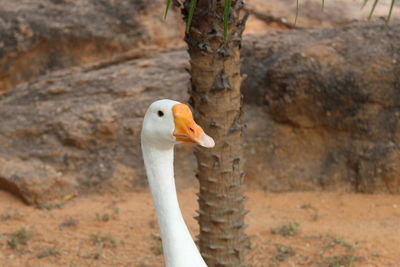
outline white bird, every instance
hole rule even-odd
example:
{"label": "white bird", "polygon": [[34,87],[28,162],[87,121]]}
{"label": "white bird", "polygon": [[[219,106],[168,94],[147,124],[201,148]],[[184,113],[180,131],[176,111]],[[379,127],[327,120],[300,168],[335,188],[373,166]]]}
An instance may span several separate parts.
{"label": "white bird", "polygon": [[166,267],[207,267],[192,238],[182,216],[177,197],[174,176],[173,159],[174,161],[174,145],[181,142],[195,143],[208,148],[214,147],[215,144],[213,139],[204,133],[203,129],[195,123],[190,108],[186,105],[175,101],[164,99],[152,103],[146,112],[143,123],[141,135],[141,143],[144,161],[147,175],[156,211],[161,234],[165,264]]}

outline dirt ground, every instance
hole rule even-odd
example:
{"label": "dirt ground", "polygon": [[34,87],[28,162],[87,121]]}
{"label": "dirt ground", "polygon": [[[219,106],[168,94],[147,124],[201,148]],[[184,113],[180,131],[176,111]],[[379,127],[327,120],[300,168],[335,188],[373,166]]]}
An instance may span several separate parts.
{"label": "dirt ground", "polygon": [[[248,233],[251,237],[251,242],[247,244],[249,251],[249,259],[255,267],[268,266],[324,266],[328,267],[351,266],[400,266],[400,196],[392,195],[370,195],[317,192],[272,194],[259,191],[249,191],[247,206],[251,211],[247,217]],[[6,192],[0,190],[0,266],[116,266],[155,267],[164,266],[155,215],[150,194],[146,192],[128,192],[117,195],[92,195],[74,198],[39,209],[27,206],[18,199]],[[194,189],[185,189],[178,192],[184,215],[192,233],[196,234],[197,228],[194,218],[197,202]]]}

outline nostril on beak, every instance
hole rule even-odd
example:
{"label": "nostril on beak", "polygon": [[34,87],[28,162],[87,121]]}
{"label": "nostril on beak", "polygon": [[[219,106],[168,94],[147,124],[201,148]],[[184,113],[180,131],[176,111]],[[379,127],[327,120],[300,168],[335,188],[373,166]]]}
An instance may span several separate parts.
{"label": "nostril on beak", "polygon": [[193,128],[189,128],[189,129],[193,134],[195,132]]}

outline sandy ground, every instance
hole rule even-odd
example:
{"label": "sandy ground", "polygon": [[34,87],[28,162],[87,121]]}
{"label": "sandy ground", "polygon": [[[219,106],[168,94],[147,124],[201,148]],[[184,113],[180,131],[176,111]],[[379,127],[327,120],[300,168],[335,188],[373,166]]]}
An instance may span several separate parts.
{"label": "sandy ground", "polygon": [[[248,196],[247,208],[251,210],[247,218],[248,230],[251,240],[248,257],[255,266],[325,266],[329,267],[350,266],[400,266],[400,196],[390,195],[369,195],[314,192],[310,193],[288,193],[276,194],[254,191],[249,191]],[[128,192],[117,195],[92,195],[76,198],[39,209],[27,206],[18,199],[4,191],[0,191],[0,266],[122,266],[149,267],[164,266],[154,210],[149,193]],[[193,217],[196,204],[194,188],[180,191],[179,196],[185,218],[193,234],[198,230]]]}

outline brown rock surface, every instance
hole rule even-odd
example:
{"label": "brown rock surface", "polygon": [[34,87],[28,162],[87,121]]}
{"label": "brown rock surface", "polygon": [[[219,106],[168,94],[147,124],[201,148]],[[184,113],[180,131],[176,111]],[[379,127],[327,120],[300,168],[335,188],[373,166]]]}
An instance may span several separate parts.
{"label": "brown rock surface", "polygon": [[[189,76],[184,70],[188,60],[186,53],[182,50],[165,53],[154,51],[152,57],[133,60],[111,65],[99,64],[56,72],[43,76],[35,81],[21,85],[1,96],[0,155],[8,164],[0,168],[0,181],[9,188],[23,196],[29,203],[41,203],[47,199],[60,196],[59,190],[49,189],[49,184],[56,184],[54,177],[68,177],[68,182],[62,185],[62,195],[76,192],[78,188],[89,190],[91,186],[104,184],[108,190],[127,188],[132,188],[137,183],[143,183],[144,179],[139,138],[142,117],[149,104],[156,99],[169,97],[173,99],[184,100]],[[43,186],[41,194],[37,194],[35,188],[29,189],[30,179],[39,180]],[[20,170],[17,165],[24,165],[27,171]],[[7,167],[15,164],[15,168]]]}
{"label": "brown rock surface", "polygon": [[111,0],[92,0],[86,1],[64,0],[40,0],[34,1],[26,0],[16,1],[0,0],[0,73],[0,92],[8,90],[18,84],[48,72],[67,67],[85,64],[109,57],[121,52],[134,48],[150,45],[163,46],[174,46],[181,41],[183,32],[179,14],[171,10],[168,20],[163,20],[164,1],[124,0],[117,1]]}
{"label": "brown rock surface", "polygon": [[[400,25],[394,25],[390,28],[380,24],[356,24],[336,29],[274,33],[261,37],[248,37],[244,44],[244,72],[249,75],[244,85],[245,100],[244,117],[248,127],[245,133],[248,184],[274,191],[328,189],[367,192],[400,192],[400,175],[399,80],[400,66],[399,51],[395,48],[400,46]],[[185,70],[188,66],[188,58],[183,49],[164,51],[148,49],[121,55],[109,60],[82,67],[71,68],[44,75],[31,82],[23,84],[0,96],[0,160],[5,163],[0,169],[0,186],[9,188],[21,195],[30,203],[44,203],[56,197],[101,187],[108,190],[133,188],[145,182],[139,142],[139,135],[142,117],[149,103],[159,98],[170,98],[185,101],[189,77]],[[180,184],[192,183],[195,168],[190,146],[181,146],[176,156],[179,165],[176,175]]]}
{"label": "brown rock surface", "polygon": [[[179,12],[171,7],[167,20],[163,19],[165,0],[150,1],[138,0],[34,0],[22,0],[16,1],[0,0],[0,68],[0,93],[13,88],[20,83],[27,81],[51,71],[73,66],[77,66],[109,58],[119,53],[138,48],[150,46],[163,47],[175,47],[182,44],[183,34],[183,24]],[[330,27],[343,24],[355,19],[364,19],[368,16],[369,6],[361,10],[362,0],[356,1],[334,0],[326,1],[325,11],[321,11],[321,0],[308,0],[300,2],[298,26],[305,27],[311,26],[315,27],[324,26]],[[296,12],[296,1],[292,0],[275,1],[271,0],[247,0],[248,7],[252,12],[246,29],[246,33],[261,33],[273,29],[286,29],[284,24],[278,23],[282,20],[293,23]],[[389,0],[381,0],[375,13],[376,17],[387,14]],[[393,20],[398,19],[400,10],[396,5],[393,15]]]}
{"label": "brown rock surface", "polygon": [[[264,131],[248,139],[249,147],[254,149],[255,160],[259,162],[260,169],[251,169],[252,177],[257,177],[257,173],[265,173],[260,179],[267,188],[273,190],[311,189],[317,186],[326,189],[335,189],[340,188],[362,192],[400,192],[400,49],[400,23],[388,29],[384,24],[355,24],[339,28],[307,31],[295,31],[274,35],[267,35],[261,38],[248,38],[243,53],[244,58],[243,71],[249,75],[244,84],[245,101],[249,103],[265,105]],[[260,126],[259,118],[248,134],[255,133]],[[263,146],[256,141],[259,137]]]}

